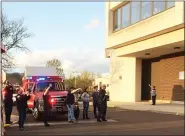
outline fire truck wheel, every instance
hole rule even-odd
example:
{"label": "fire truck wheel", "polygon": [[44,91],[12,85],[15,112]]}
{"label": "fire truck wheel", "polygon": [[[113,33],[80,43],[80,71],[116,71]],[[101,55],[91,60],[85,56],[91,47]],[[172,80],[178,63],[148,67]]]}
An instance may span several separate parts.
{"label": "fire truck wheel", "polygon": [[38,103],[36,104],[35,105],[35,106],[33,110],[33,116],[35,120],[40,120],[41,118],[41,114],[38,107]]}

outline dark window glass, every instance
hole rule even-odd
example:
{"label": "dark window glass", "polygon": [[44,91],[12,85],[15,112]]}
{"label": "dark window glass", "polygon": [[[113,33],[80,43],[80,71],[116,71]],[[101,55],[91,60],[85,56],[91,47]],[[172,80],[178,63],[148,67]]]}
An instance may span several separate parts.
{"label": "dark window glass", "polygon": [[165,1],[154,1],[154,5],[153,14],[156,14],[165,10]]}
{"label": "dark window glass", "polygon": [[119,9],[115,11],[114,14],[114,31],[119,30],[121,27],[121,23],[120,25],[121,21],[121,18],[120,20],[121,16],[121,9]]}
{"label": "dark window glass", "polygon": [[126,27],[130,25],[130,3],[128,4],[123,7],[122,8],[122,27]]}
{"label": "dark window glass", "polygon": [[142,3],[138,2],[132,2],[131,5],[131,24],[133,24],[139,21],[140,21],[140,4]]}
{"label": "dark window glass", "polygon": [[169,0],[167,0],[167,8],[171,8],[171,7],[175,6],[175,1]]}
{"label": "dark window glass", "polygon": [[49,85],[50,84],[52,84],[52,88],[51,86],[50,91],[62,91],[66,88],[64,88],[64,84],[61,82],[41,82],[37,84],[37,89],[38,91],[42,91],[46,89]]}
{"label": "dark window glass", "polygon": [[152,2],[150,1],[145,1],[143,0],[142,3],[142,19],[145,19],[151,16],[152,16]]}

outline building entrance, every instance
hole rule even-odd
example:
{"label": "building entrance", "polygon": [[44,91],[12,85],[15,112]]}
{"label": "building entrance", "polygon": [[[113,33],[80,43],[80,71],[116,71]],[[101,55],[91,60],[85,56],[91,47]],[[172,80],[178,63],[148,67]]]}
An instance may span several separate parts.
{"label": "building entrance", "polygon": [[144,100],[149,100],[151,99],[150,94],[150,87],[147,85],[151,84],[151,61],[149,60],[142,60],[142,74],[141,89],[141,98],[142,102]]}

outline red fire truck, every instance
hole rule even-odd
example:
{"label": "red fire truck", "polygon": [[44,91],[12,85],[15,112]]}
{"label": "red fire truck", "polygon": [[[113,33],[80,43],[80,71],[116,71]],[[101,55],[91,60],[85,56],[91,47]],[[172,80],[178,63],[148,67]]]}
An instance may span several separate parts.
{"label": "red fire truck", "polygon": [[[52,84],[52,86],[49,91],[51,97],[50,102],[52,106],[52,108],[50,112],[52,114],[67,114],[67,108],[66,104],[67,92],[65,88],[64,81],[65,80],[61,77],[54,74],[53,75],[55,76],[51,76],[52,71],[50,74],[44,76],[40,74],[39,76],[34,75],[30,76],[25,76],[23,79],[23,87],[25,91],[27,91],[26,90],[30,92],[31,97],[28,101],[28,107],[30,111],[32,111],[33,116],[36,120],[40,120],[42,115],[44,111],[43,104],[43,91],[50,85],[48,84]],[[78,103],[76,101],[75,110],[79,110]],[[42,73],[44,70],[40,72]],[[45,69],[47,68],[42,68]]]}

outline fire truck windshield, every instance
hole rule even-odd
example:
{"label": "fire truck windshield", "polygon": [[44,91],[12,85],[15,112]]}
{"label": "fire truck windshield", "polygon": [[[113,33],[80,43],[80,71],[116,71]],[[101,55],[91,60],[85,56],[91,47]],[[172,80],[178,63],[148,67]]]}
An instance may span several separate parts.
{"label": "fire truck windshield", "polygon": [[38,91],[42,91],[46,89],[49,85],[50,84],[52,84],[52,88],[51,86],[50,91],[64,91],[65,89],[63,82],[39,82],[41,83],[37,83],[37,89]]}

